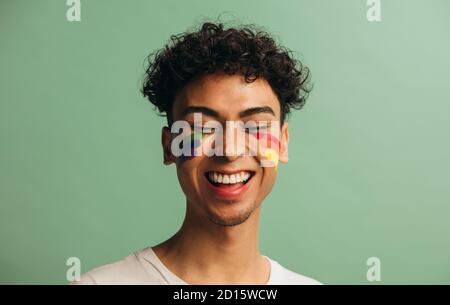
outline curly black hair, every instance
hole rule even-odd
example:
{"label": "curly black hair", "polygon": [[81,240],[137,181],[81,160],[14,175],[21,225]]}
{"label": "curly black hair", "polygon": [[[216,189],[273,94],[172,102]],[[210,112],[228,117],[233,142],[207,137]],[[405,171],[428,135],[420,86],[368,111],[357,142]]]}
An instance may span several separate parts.
{"label": "curly black hair", "polygon": [[161,115],[167,116],[168,124],[172,124],[172,106],[175,96],[189,81],[198,76],[222,72],[230,75],[241,74],[245,77],[245,81],[249,83],[260,77],[267,81],[278,97],[281,107],[281,123],[285,120],[291,108],[298,109],[302,108],[311,89],[309,82],[309,69],[303,66],[301,62],[293,58],[291,51],[277,44],[269,34],[252,26],[225,29],[222,23],[205,22],[198,30],[171,36],[168,44],[163,48],[148,56],[148,66],[146,70],[142,90],[143,95],[157,108]]}

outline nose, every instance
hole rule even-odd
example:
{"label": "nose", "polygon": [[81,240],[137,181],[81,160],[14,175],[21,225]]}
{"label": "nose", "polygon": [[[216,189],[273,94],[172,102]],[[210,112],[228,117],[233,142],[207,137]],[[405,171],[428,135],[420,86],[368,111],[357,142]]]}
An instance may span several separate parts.
{"label": "nose", "polygon": [[223,154],[220,157],[228,162],[232,162],[243,156],[245,153],[245,139],[241,133],[240,133],[238,128],[225,129],[222,139],[222,143],[218,144],[222,146],[222,150]]}

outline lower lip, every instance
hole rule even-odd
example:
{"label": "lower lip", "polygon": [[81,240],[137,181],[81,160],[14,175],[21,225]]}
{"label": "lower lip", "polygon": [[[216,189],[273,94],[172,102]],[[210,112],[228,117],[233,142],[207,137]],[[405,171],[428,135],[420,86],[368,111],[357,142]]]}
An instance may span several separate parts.
{"label": "lower lip", "polygon": [[208,179],[204,176],[206,183],[209,187],[214,193],[217,197],[225,199],[236,199],[243,195],[245,192],[249,187],[253,179],[253,177],[252,177],[247,181],[248,182],[237,187],[235,186],[223,187],[219,187],[214,185],[210,183]]}

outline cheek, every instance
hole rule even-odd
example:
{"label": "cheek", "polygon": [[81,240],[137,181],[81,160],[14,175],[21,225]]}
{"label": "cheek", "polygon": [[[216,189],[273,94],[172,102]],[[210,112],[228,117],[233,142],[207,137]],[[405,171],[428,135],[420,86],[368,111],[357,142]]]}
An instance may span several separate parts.
{"label": "cheek", "polygon": [[258,204],[261,204],[262,202],[268,195],[271,191],[275,183],[276,177],[276,172],[275,168],[262,168],[259,172],[259,181],[257,181],[256,187],[254,192],[255,200]]}
{"label": "cheek", "polygon": [[177,160],[177,174],[180,185],[183,191],[188,198],[194,199],[199,192],[199,186],[201,177],[198,170],[201,157],[195,157],[188,160]]}
{"label": "cheek", "polygon": [[[187,197],[192,200],[198,200],[199,195],[201,192],[200,185],[203,178],[200,168],[202,163],[207,156],[203,153],[204,145],[209,144],[211,137],[206,137],[202,134],[190,134],[183,143],[183,154],[176,159],[177,169],[177,173],[180,184]],[[185,151],[188,154],[184,154]]]}
{"label": "cheek", "polygon": [[[264,160],[266,160],[268,161],[268,165],[273,165],[272,167],[276,170],[278,165],[279,157],[279,149],[278,151],[271,148],[266,148],[265,152],[264,153]],[[272,166],[267,166],[270,167]]]}
{"label": "cheek", "polygon": [[278,165],[279,159],[280,145],[279,138],[269,133],[257,133],[255,136],[258,142],[259,151],[257,155],[261,166],[267,168],[273,168],[276,170]]}
{"label": "cheek", "polygon": [[277,168],[275,167],[265,167],[267,168],[263,168],[262,172],[263,172],[262,184],[263,186],[271,189],[273,186],[275,182],[277,175]]}
{"label": "cheek", "polygon": [[179,165],[183,165],[186,161],[190,161],[194,159],[198,156],[201,149],[201,139],[191,138],[189,138],[183,145],[182,151],[182,155],[177,158],[178,163]]}

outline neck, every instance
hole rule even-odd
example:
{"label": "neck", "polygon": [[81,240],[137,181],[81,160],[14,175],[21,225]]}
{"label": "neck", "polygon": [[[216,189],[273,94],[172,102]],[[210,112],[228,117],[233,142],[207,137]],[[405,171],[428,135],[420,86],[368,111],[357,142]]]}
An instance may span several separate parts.
{"label": "neck", "polygon": [[258,230],[260,209],[256,209],[244,223],[233,226],[223,226],[213,223],[203,215],[199,215],[189,208],[189,203],[185,219],[181,228],[172,238],[153,248],[160,260],[174,273],[188,283],[196,284],[211,283],[225,283],[229,284],[250,283],[266,283],[270,272],[269,262],[259,254]]}

